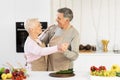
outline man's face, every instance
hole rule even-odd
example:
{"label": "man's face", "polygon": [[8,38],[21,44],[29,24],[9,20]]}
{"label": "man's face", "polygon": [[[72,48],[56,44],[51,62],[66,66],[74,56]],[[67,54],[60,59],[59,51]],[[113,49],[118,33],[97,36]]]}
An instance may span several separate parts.
{"label": "man's face", "polygon": [[62,28],[64,28],[65,23],[66,25],[67,20],[68,19],[64,18],[64,14],[62,13],[58,13],[57,16],[56,21],[57,21],[59,26]]}

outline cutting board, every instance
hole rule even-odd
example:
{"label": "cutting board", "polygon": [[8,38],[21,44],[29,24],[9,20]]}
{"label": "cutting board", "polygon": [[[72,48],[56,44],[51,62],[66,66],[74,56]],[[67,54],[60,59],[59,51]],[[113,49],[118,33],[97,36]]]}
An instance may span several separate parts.
{"label": "cutting board", "polygon": [[54,77],[61,77],[59,78],[71,77],[75,76],[75,74],[62,74],[50,73],[49,76]]}

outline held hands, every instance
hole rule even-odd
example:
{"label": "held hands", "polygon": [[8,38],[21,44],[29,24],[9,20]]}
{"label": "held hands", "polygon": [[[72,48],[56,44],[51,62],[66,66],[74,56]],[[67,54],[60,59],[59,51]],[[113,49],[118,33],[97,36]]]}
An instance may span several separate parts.
{"label": "held hands", "polygon": [[69,45],[68,43],[63,43],[58,45],[58,50],[63,52],[67,50]]}

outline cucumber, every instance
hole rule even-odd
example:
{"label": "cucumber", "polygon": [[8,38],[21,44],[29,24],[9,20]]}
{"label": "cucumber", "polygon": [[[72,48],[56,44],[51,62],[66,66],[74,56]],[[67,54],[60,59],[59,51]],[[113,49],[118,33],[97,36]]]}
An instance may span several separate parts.
{"label": "cucumber", "polygon": [[67,70],[61,70],[55,73],[58,74],[73,74],[73,69],[69,69]]}
{"label": "cucumber", "polygon": [[116,76],[120,77],[120,72],[116,72]]}

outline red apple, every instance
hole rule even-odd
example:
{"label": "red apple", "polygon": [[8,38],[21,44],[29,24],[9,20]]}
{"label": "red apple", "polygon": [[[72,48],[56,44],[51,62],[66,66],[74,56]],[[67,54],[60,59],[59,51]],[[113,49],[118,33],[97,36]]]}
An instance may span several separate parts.
{"label": "red apple", "polygon": [[99,66],[99,70],[106,70],[106,67],[104,66]]}
{"label": "red apple", "polygon": [[100,70],[95,66],[91,66],[90,69],[92,72],[95,71]]}
{"label": "red apple", "polygon": [[5,69],[4,71],[6,74],[10,72],[10,70],[9,69]]}

